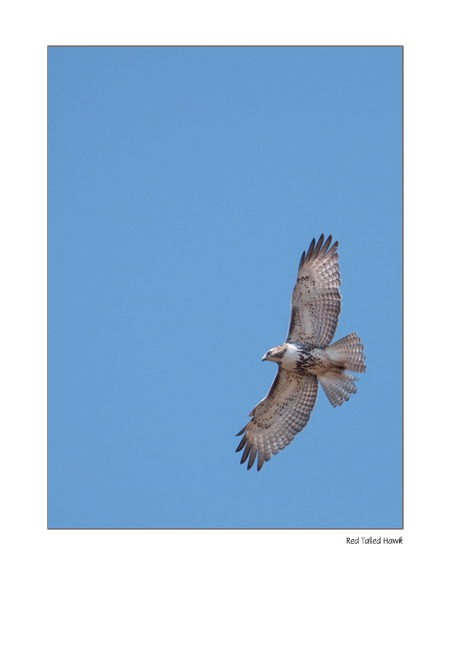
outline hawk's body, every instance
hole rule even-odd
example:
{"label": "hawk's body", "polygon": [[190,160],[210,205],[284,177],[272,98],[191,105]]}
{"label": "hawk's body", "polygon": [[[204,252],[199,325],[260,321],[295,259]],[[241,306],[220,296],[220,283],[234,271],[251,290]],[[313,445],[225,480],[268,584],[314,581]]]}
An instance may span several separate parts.
{"label": "hawk's body", "polygon": [[268,351],[262,359],[277,362],[279,366],[277,375],[267,396],[251,412],[252,419],[237,436],[245,433],[236,451],[244,449],[241,464],[249,457],[248,468],[252,466],[258,454],[258,470],[262,469],[263,464],[289,444],[308,422],[318,394],[318,380],[321,383],[332,406],[341,405],[351,394],[356,392],[356,377],[346,371],[365,372],[363,347],[355,332],[330,345],[336,329],[341,308],[340,280],[337,249],[338,241],[330,247],[332,236],[325,241],[323,234],[315,245],[314,238],[306,255],[303,251],[292,299],[289,332],[285,343]]}

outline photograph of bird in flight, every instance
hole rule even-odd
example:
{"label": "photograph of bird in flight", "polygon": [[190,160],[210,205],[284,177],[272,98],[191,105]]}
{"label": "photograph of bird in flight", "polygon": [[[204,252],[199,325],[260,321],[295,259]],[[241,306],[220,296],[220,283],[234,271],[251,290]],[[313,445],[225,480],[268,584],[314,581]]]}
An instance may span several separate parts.
{"label": "photograph of bird in flight", "polygon": [[261,359],[278,363],[278,372],[266,397],[250,412],[251,420],[236,436],[244,435],[235,452],[244,451],[240,464],[248,460],[247,470],[252,467],[258,455],[257,471],[274,455],[291,443],[294,438],[308,423],[317,398],[319,380],[333,408],[341,404],[357,391],[355,382],[359,379],[348,371],[360,373],[365,371],[364,347],[356,333],[352,333],[331,345],[341,310],[340,277],[337,248],[337,240],[331,247],[332,235],[325,242],[323,233],[317,242],[313,239],[307,253],[303,252],[292,297],[290,325],[286,341],[283,345],[270,349]]}

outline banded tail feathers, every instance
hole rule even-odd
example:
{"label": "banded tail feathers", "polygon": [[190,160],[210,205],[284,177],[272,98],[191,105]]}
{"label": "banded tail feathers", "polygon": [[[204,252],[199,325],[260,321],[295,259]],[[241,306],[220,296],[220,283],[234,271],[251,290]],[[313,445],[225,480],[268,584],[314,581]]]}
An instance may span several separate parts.
{"label": "banded tail feathers", "polygon": [[361,343],[360,339],[355,332],[350,334],[331,345],[325,348],[325,352],[336,365],[342,366],[347,370],[359,373],[365,372],[366,368],[365,363],[364,347]]}

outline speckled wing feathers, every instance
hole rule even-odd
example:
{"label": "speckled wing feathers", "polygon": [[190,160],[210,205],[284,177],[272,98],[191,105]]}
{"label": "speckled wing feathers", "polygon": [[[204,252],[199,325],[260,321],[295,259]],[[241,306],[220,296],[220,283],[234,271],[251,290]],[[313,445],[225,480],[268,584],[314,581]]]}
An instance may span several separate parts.
{"label": "speckled wing feathers", "polygon": [[270,460],[271,456],[284,449],[305,426],[308,422],[316,401],[318,390],[318,381],[315,375],[301,375],[280,368],[268,394],[255,408],[250,414],[253,418],[238,435],[245,433],[236,451],[244,450],[241,461],[243,464],[249,457],[248,468],[250,470],[258,454],[258,471],[262,468],[264,462]]}
{"label": "speckled wing feathers", "polygon": [[341,308],[341,296],[339,292],[340,278],[337,249],[339,242],[335,242],[331,247],[332,235],[325,242],[323,233],[317,243],[313,239],[307,253],[303,252],[300,263],[297,280],[293,293],[291,305],[291,318],[289,330],[286,342],[297,343],[308,346],[322,348],[329,345],[335,333]]}

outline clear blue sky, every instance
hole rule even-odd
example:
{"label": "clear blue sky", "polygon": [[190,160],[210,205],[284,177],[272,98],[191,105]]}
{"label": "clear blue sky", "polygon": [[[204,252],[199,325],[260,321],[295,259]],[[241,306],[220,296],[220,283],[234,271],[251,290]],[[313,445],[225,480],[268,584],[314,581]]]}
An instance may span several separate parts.
{"label": "clear blue sky", "polygon": [[[49,48],[49,434],[49,526],[53,528],[357,528],[400,527],[402,522],[402,301],[401,48]],[[261,359],[264,352],[286,340],[291,295],[302,251],[323,232],[339,240],[343,305],[335,340],[355,330],[365,344],[367,372],[361,375],[356,396],[334,410],[321,389],[308,426],[259,472],[240,466],[235,434],[246,424],[250,410],[266,395],[278,367]]]}

